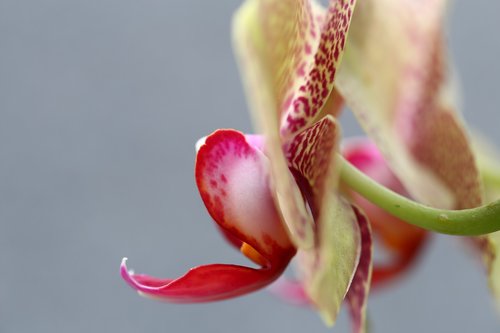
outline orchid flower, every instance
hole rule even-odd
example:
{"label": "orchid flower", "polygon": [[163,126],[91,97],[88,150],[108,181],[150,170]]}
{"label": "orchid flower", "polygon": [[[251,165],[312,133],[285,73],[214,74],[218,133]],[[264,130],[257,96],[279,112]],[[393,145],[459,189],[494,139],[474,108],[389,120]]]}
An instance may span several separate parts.
{"label": "orchid flower", "polygon": [[[427,237],[424,230],[405,226],[401,231],[397,226],[401,219],[435,231],[456,234],[473,234],[470,230],[454,231],[446,230],[449,225],[465,219],[475,221],[478,210],[466,210],[482,204],[482,192],[480,179],[469,137],[461,120],[456,113],[457,108],[453,89],[456,84],[445,64],[442,24],[446,2],[442,0],[416,2],[412,1],[366,0],[359,4],[354,15],[350,34],[347,43],[344,62],[340,67],[336,83],[337,89],[358,118],[368,134],[375,140],[384,157],[377,156],[370,145],[358,146],[354,156],[347,151],[346,159],[386,187],[415,198],[429,206],[459,209],[463,211],[432,210],[409,201],[392,198],[351,169],[343,169],[342,180],[363,196],[355,195],[354,199],[367,213],[376,234],[380,234],[383,244],[395,253],[399,258],[392,267],[374,267],[373,284],[395,276],[412,262],[419,252]],[[474,242],[483,250],[493,289],[499,290],[491,276],[496,270],[496,234],[473,238]],[[498,211],[481,210],[490,217],[490,226],[498,219]],[[395,177],[386,173],[387,162],[403,184],[394,183]],[[381,208],[397,216],[400,220],[388,216]],[[427,220],[432,223],[418,223],[415,219]],[[360,156],[365,159],[364,164],[359,161]],[[498,202],[489,205],[492,209]],[[414,209],[416,214],[408,213]]]}
{"label": "orchid flower", "polygon": [[[307,0],[285,1],[260,0],[246,2],[236,15],[234,21],[234,41],[247,94],[257,127],[264,135],[266,153],[269,157],[273,184],[282,213],[292,239],[298,250],[299,268],[305,292],[327,323],[333,323],[348,289],[348,299],[353,306],[351,312],[356,319],[354,325],[359,329],[363,328],[364,313],[371,272],[371,236],[359,236],[358,225],[360,217],[339,195],[336,156],[339,128],[333,116],[338,112],[339,103],[332,99],[339,95],[332,93],[336,69],[341,60],[355,1],[331,1],[326,15],[318,5]],[[361,256],[357,265],[360,248]]]}
{"label": "orchid flower", "polygon": [[258,269],[234,265],[213,264],[194,268],[182,277],[175,279],[158,279],[150,276],[133,274],[127,270],[124,259],[121,271],[123,278],[135,289],[142,294],[172,302],[200,302],[220,300],[244,294],[258,289],[270,283],[284,271],[296,251],[288,236],[283,224],[268,183],[269,178],[266,158],[258,147],[249,143],[242,134],[231,130],[219,130],[207,138],[198,151],[195,170],[197,186],[208,211],[232,245],[240,249],[243,254],[262,268]]}
{"label": "orchid flower", "polygon": [[346,294],[356,332],[364,329],[364,314],[371,272],[371,238],[369,224],[361,211],[351,205],[338,191],[338,176],[336,158],[340,130],[334,117],[335,105],[326,112],[320,112],[331,95],[336,68],[341,58],[355,1],[331,0],[329,9],[320,26],[317,20],[316,5],[309,1],[247,0],[236,15],[234,22],[234,40],[251,106],[263,136],[246,136],[234,130],[220,130],[207,137],[199,146],[195,168],[197,185],[207,210],[229,240],[261,268],[256,269],[239,266],[218,264],[196,267],[178,279],[161,279],[131,273],[122,261],[122,276],[131,286],[142,294],[175,302],[197,302],[218,300],[245,294],[269,284],[281,274],[297,249],[305,290],[327,323],[333,324]]}
{"label": "orchid flower", "polygon": [[[123,259],[121,273],[126,282],[141,294],[171,302],[181,303],[215,301],[238,296],[260,289],[277,279],[296,255],[302,287],[308,299],[328,324],[334,324],[344,298],[351,314],[354,332],[364,331],[365,311],[372,270],[372,236],[367,217],[354,203],[358,203],[376,217],[374,210],[354,195],[354,191],[403,220],[435,231],[471,235],[500,230],[500,225],[490,223],[500,208],[497,204],[493,214],[483,206],[473,212],[478,221],[470,221],[470,212],[426,208],[376,183],[339,156],[340,128],[335,117],[340,111],[343,98],[363,119],[371,108],[377,129],[368,128],[389,164],[410,194],[417,199],[432,204],[435,197],[427,197],[427,193],[444,193],[446,200],[436,203],[437,207],[458,208],[477,206],[480,202],[476,167],[461,126],[448,108],[434,108],[429,112],[421,108],[438,99],[428,86],[431,75],[411,72],[429,64],[437,72],[441,51],[434,7],[426,8],[432,16],[418,21],[415,29],[398,29],[408,22],[379,21],[387,8],[404,11],[408,1],[400,2],[364,0],[357,18],[358,31],[347,38],[356,0],[331,0],[326,11],[312,0],[246,0],[235,16],[233,24],[234,43],[247,96],[259,135],[245,135],[235,130],[218,130],[199,142],[195,167],[196,182],[206,208],[226,239],[260,268],[223,264],[215,264],[196,267],[177,279],[161,279],[131,272]],[[406,46],[414,46],[412,37],[419,41],[415,56],[394,54],[398,60],[394,70],[388,69],[386,81],[376,85],[365,82],[367,78],[375,79],[379,59],[386,65],[387,59],[376,52],[377,38],[363,40],[367,22],[374,25],[372,32],[402,30],[394,35]],[[450,140],[453,150],[464,148],[463,158],[449,159],[449,166],[441,158],[442,150],[432,150],[430,155],[422,154],[424,147],[434,140]],[[404,93],[415,90],[415,96],[385,95],[398,85],[402,76],[409,85]],[[396,244],[388,235],[385,242],[399,253],[412,251]],[[467,176],[466,191],[473,191],[470,199],[457,180],[459,176]],[[401,126],[408,130],[402,145],[391,142],[401,134]],[[382,41],[380,51],[390,50],[391,41]],[[447,128],[436,133],[431,125],[436,123]],[[399,183],[384,185],[403,192]],[[340,66],[347,45],[347,65]],[[421,117],[426,127],[413,126]],[[400,167],[411,169],[409,179]],[[420,230],[400,228],[425,235]],[[425,181],[411,187],[422,176]],[[435,58],[426,57],[428,50]],[[370,16],[375,7],[374,21]]]}

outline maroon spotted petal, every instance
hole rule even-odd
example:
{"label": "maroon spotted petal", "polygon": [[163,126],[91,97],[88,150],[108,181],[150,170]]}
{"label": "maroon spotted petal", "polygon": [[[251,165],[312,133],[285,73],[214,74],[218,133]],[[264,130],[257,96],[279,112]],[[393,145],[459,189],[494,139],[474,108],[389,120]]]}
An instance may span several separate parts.
{"label": "maroon spotted petal", "polygon": [[282,119],[281,132],[284,137],[288,137],[299,132],[308,127],[315,122],[322,116],[321,112],[332,92],[337,69],[341,61],[350,24],[356,1],[354,0],[330,0],[328,8],[322,20],[322,25],[319,43],[315,48],[314,59],[305,70],[306,74],[303,82],[295,92],[287,109]]}
{"label": "maroon spotted petal", "polygon": [[372,271],[373,257],[373,246],[371,230],[368,220],[361,210],[356,207],[353,208],[355,212],[359,226],[361,237],[361,249],[359,262],[354,276],[348,292],[346,296],[346,299],[351,318],[354,333],[360,333],[365,332],[366,324],[366,308],[370,287]]}

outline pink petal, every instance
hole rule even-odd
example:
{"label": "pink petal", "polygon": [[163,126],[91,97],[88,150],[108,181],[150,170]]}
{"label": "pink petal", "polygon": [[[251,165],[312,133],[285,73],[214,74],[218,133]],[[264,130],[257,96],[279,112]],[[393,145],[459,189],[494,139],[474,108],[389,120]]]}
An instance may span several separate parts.
{"label": "pink petal", "polygon": [[252,134],[245,134],[246,141],[252,146],[262,152],[266,151],[265,150],[265,140],[263,136],[262,135]]}
{"label": "pink petal", "polygon": [[272,293],[280,298],[286,302],[299,306],[310,306],[313,304],[307,295],[301,282],[284,277],[280,277],[277,281],[272,284],[269,289]]}
{"label": "pink petal", "polygon": [[[245,138],[249,145],[250,145],[262,152],[264,151],[264,139],[262,135],[249,134],[245,134]],[[234,236],[228,231],[219,226],[219,230],[221,233],[230,244],[239,249],[240,249],[242,245],[242,241]],[[205,144],[207,137],[201,137],[196,144],[196,152],[198,153],[199,149]]]}
{"label": "pink petal", "polygon": [[248,244],[270,261],[287,261],[294,251],[283,224],[270,189],[267,159],[260,151],[249,144],[242,133],[232,130],[218,130],[208,137],[198,151],[196,162],[196,180],[202,198],[210,214],[220,227],[238,239]]}
{"label": "pink petal", "polygon": [[197,267],[190,270],[183,276],[176,279],[161,279],[139,274],[134,274],[126,269],[126,258],[122,262],[120,271],[123,278],[129,285],[143,295],[175,303],[195,303],[222,300],[246,294],[259,289],[267,285],[279,277],[286,266],[275,269],[254,269],[246,267],[234,265],[215,264]]}

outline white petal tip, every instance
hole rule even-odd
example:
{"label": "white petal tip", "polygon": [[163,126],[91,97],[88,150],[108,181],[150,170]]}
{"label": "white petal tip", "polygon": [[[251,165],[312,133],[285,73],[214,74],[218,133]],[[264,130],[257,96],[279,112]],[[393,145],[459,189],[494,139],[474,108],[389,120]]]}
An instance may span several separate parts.
{"label": "white petal tip", "polygon": [[196,142],[195,147],[197,153],[201,147],[202,146],[204,145],[207,137],[206,136],[201,138]]}

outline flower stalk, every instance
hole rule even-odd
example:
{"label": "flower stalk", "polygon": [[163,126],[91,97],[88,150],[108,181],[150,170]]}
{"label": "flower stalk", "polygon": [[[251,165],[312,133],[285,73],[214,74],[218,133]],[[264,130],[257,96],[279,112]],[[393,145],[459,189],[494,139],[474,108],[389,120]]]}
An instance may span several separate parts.
{"label": "flower stalk", "polygon": [[491,233],[500,230],[500,200],[495,201],[485,205],[471,209],[457,210],[449,210],[433,208],[416,202],[402,196],[379,184],[364,174],[338,154],[339,167],[340,171],[341,181],[357,192],[368,200],[393,215],[411,224],[428,230],[445,234],[467,236],[476,236]]}

